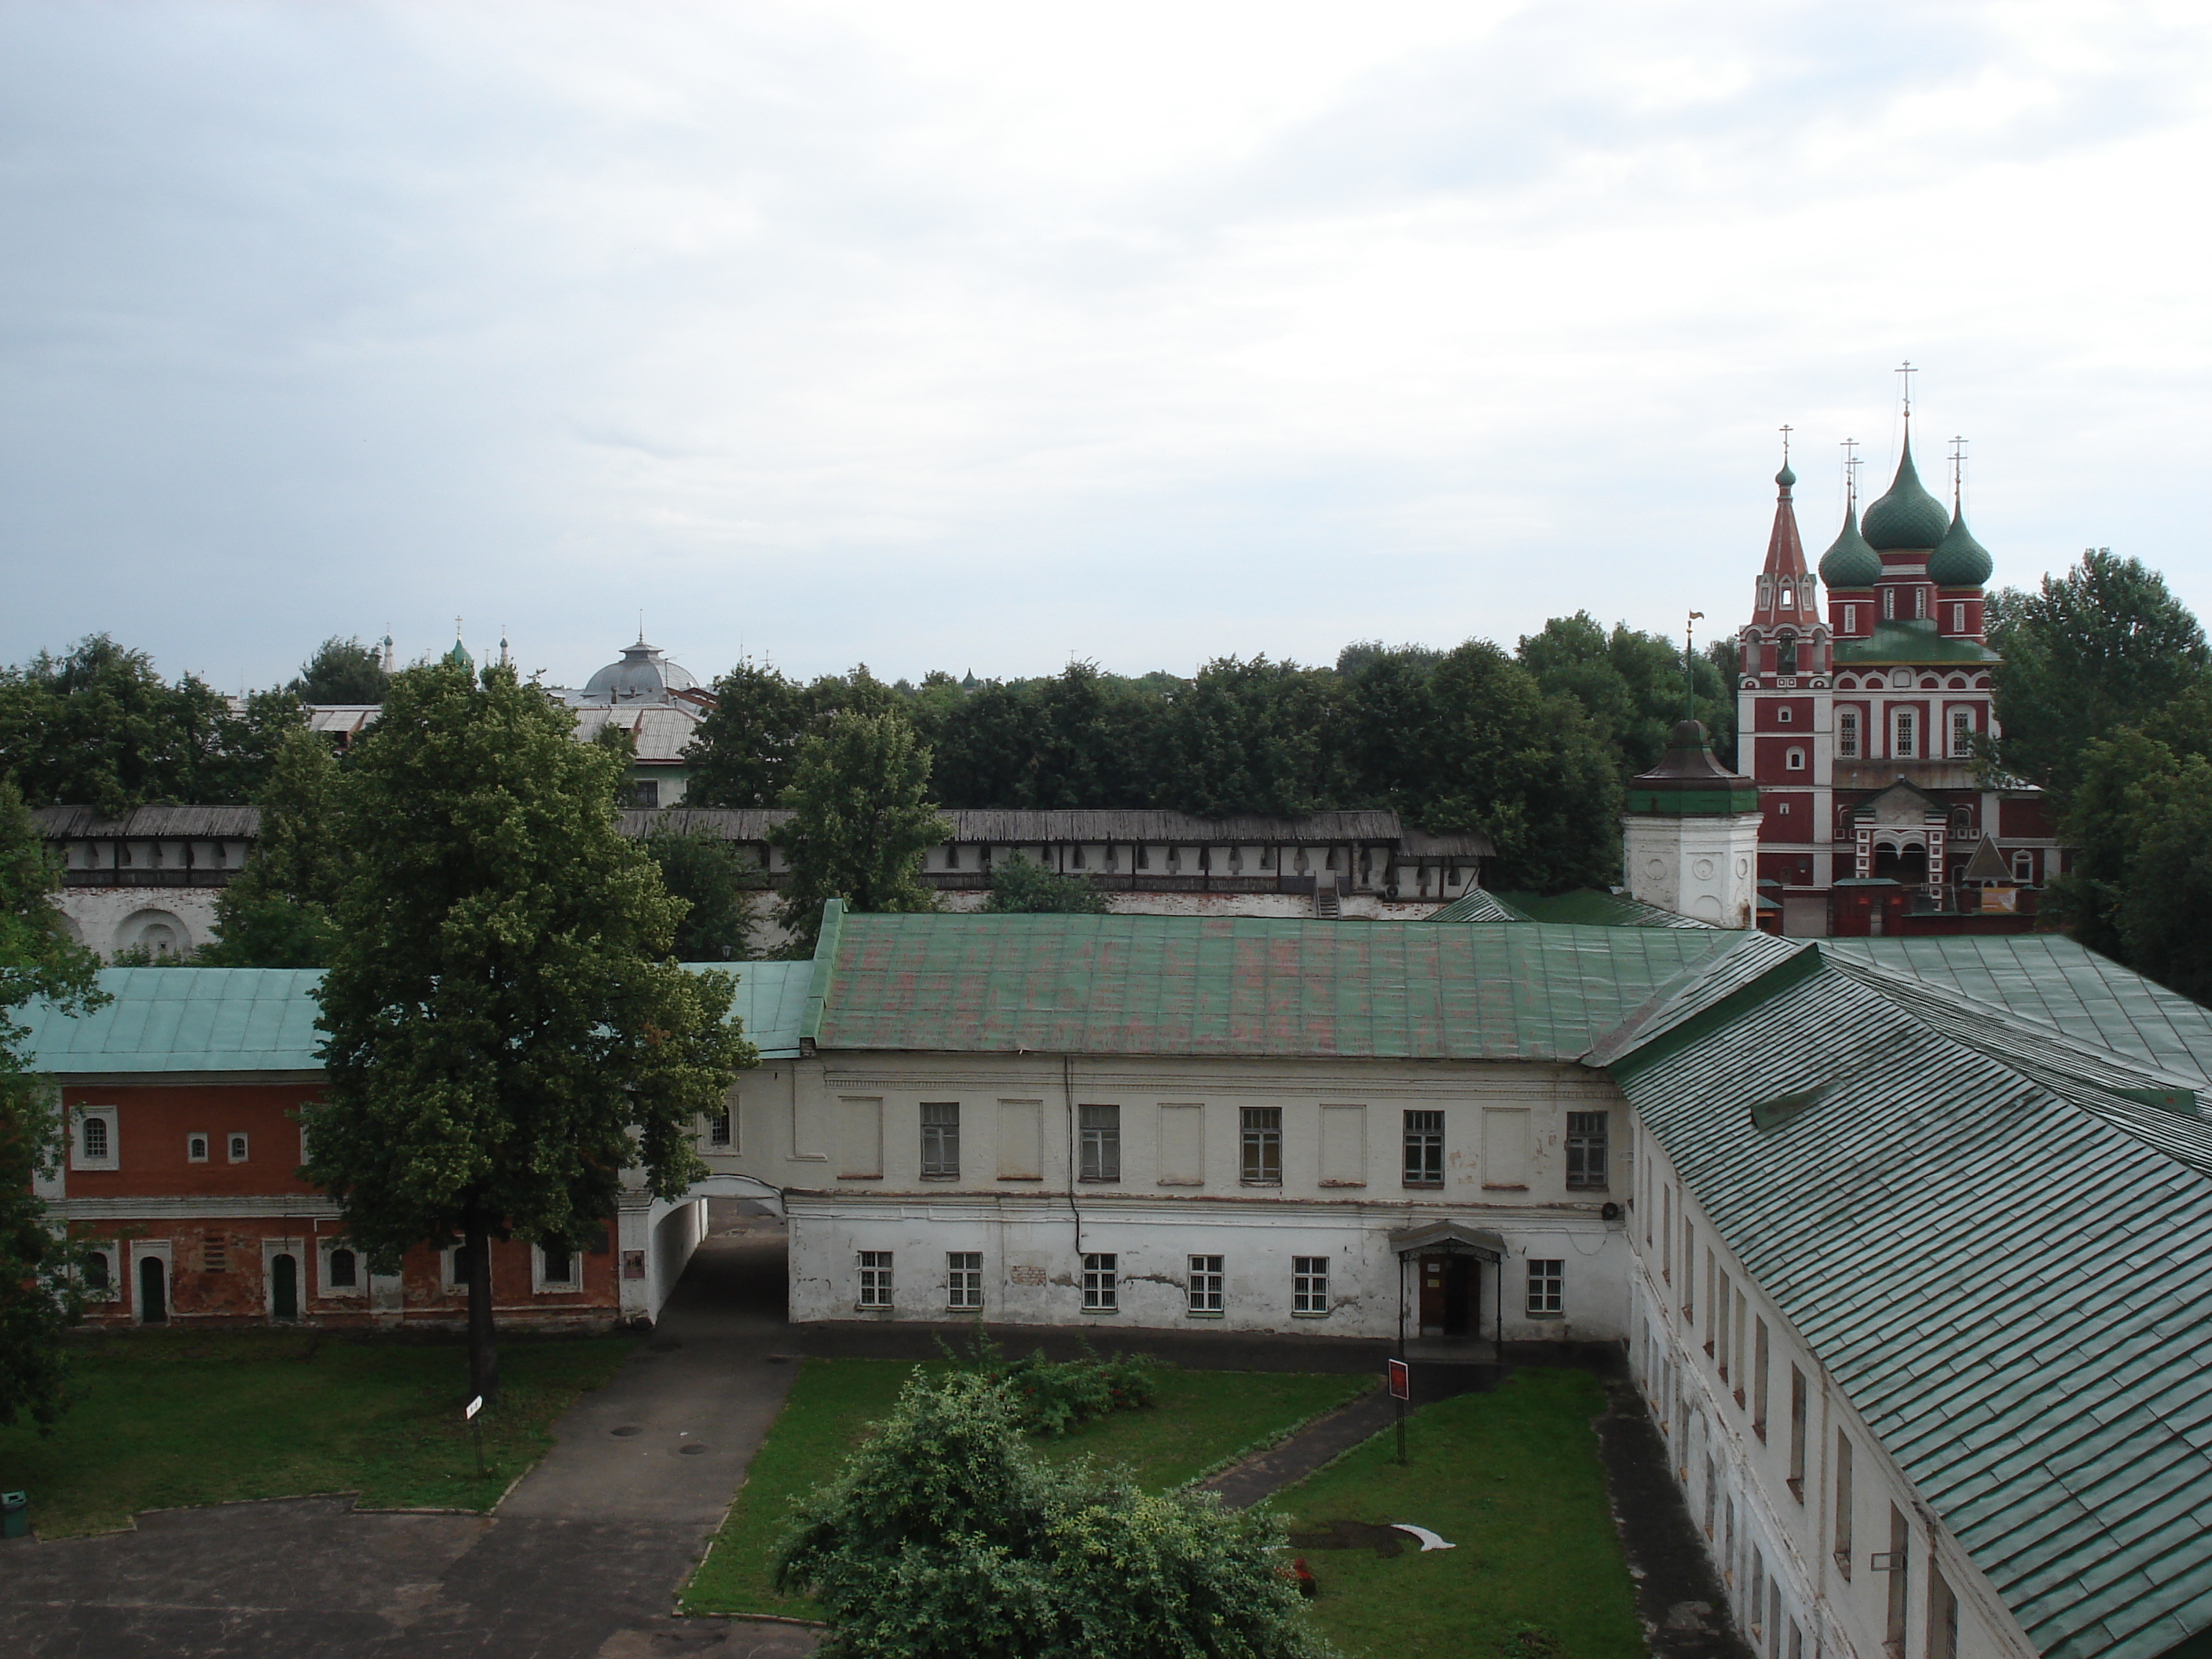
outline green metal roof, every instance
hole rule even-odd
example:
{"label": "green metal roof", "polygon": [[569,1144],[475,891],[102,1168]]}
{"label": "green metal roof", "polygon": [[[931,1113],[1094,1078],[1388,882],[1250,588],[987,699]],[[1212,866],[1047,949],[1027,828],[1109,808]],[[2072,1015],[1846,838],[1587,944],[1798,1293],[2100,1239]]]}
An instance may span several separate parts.
{"label": "green metal roof", "polygon": [[1949,988],[2038,1020],[2079,1041],[2092,1042],[2165,1070],[2212,1081],[2212,1011],[2057,933],[2030,933],[1992,936],[1839,939],[1823,941],[1823,949]]}
{"label": "green metal roof", "polygon": [[1834,645],[1833,656],[1836,667],[1879,664],[1958,664],[1993,665],[2002,660],[1997,653],[1971,639],[1940,636],[1933,618],[1901,618],[1879,621],[1871,636],[1863,640],[1839,640]]}
{"label": "green metal roof", "polygon": [[1985,583],[1993,568],[1993,558],[1968,530],[1961,514],[1954,517],[1942,539],[1929,555],[1925,567],[1929,580],[1945,588],[1979,587]]}
{"label": "green metal roof", "polygon": [[1132,915],[831,915],[823,926],[809,1034],[823,1048],[1238,1056],[1571,1060],[1681,971],[1737,937],[1716,931],[1631,927],[1390,926],[1357,921]]}
{"label": "green metal roof", "polygon": [[1421,919],[1431,922],[1525,922],[1531,919],[1525,912],[1477,886],[1458,899]]}
{"label": "green metal roof", "polygon": [[1665,1034],[1613,1054],[1613,1073],[1725,1237],[2050,1659],[2153,1659],[2212,1623],[2212,1124],[2158,1105],[2159,1079],[2001,1007],[1880,969],[1836,946],[1745,941],[1710,969],[1713,987],[1677,1001]]}
{"label": "green metal roof", "polygon": [[763,1060],[797,1058],[813,963],[806,961],[744,961],[684,964],[692,971],[712,971],[732,975],[738,980],[731,1011],[741,1022],[744,1036],[754,1044]]}
{"label": "green metal roof", "polygon": [[98,981],[113,1000],[88,1015],[73,1018],[40,1003],[26,1007],[22,1018],[32,1032],[25,1050],[30,1069],[45,1074],[319,1070],[322,1035],[313,1025],[319,1010],[312,994],[320,970],[138,967],[103,969]]}
{"label": "green metal roof", "polygon": [[1950,516],[1939,500],[1928,492],[1918,477],[1911,452],[1909,429],[1903,444],[1899,467],[1890,489],[1866,510],[1863,524],[1864,538],[1875,550],[1930,550],[1937,544],[1948,526]]}
{"label": "green metal roof", "polygon": [[1606,927],[1714,931],[1711,925],[1635,899],[1624,893],[1584,889],[1547,896],[1523,894],[1507,895],[1508,900],[1534,921]]}
{"label": "green metal roof", "polygon": [[1879,555],[1861,533],[1857,520],[1856,502],[1847,505],[1846,519],[1838,537],[1819,561],[1820,579],[1832,589],[1871,589],[1881,577],[1882,567]]}

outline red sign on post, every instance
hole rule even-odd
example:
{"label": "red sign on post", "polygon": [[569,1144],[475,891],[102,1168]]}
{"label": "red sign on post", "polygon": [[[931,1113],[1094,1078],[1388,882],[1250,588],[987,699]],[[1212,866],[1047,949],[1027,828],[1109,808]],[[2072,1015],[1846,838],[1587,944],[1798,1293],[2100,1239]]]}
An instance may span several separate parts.
{"label": "red sign on post", "polygon": [[1401,1401],[1410,1400],[1410,1368],[1407,1362],[1393,1358],[1386,1361],[1388,1390],[1392,1398]]}

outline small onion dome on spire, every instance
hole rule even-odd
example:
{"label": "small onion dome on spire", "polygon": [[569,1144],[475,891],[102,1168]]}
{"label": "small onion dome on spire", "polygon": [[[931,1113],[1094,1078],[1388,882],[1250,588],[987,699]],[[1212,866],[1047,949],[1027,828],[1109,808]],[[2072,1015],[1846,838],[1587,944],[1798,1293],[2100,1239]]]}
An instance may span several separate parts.
{"label": "small onion dome on spire", "polygon": [[1889,491],[1868,508],[1864,520],[1864,538],[1872,548],[1883,551],[1932,549],[1942,538],[1951,517],[1939,501],[1921,484],[1912,459],[1908,430],[1903,447],[1899,469]]}
{"label": "small onion dome on spire", "polygon": [[1787,490],[1793,488],[1797,480],[1796,476],[1786,463],[1775,477],[1775,482],[1781,489]]}
{"label": "small onion dome on spire", "polygon": [[1981,587],[1993,571],[1993,559],[1968,530],[1961,514],[1956,516],[1927,560],[1926,573],[1929,580],[1943,588]]}
{"label": "small onion dome on spire", "polygon": [[444,655],[444,661],[466,671],[472,672],[474,665],[472,658],[458,638],[455,642]]}
{"label": "small onion dome on spire", "polygon": [[1859,530],[1855,504],[1848,506],[1844,527],[1831,547],[1823,554],[1818,567],[1820,579],[1832,590],[1872,588],[1881,575],[1882,566],[1878,554]]}

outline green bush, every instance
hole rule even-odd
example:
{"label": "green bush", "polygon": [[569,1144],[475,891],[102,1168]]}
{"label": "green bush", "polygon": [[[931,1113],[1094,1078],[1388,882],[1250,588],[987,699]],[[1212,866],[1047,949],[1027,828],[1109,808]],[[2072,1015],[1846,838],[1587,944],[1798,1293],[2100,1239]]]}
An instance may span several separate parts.
{"label": "green bush", "polygon": [[1018,1432],[1058,1435],[1115,1412],[1151,1407],[1157,1401],[1157,1362],[1149,1355],[1131,1354],[1103,1360],[1085,1340],[1082,1359],[1051,1363],[1039,1349],[1026,1357],[1009,1359],[978,1326],[963,1352],[938,1337],[938,1347],[950,1364],[1003,1386],[1015,1412]]}
{"label": "green bush", "polygon": [[801,1503],[777,1560],[777,1589],[811,1591],[825,1609],[838,1653],[856,1659],[1316,1659],[1327,1651],[1306,1624],[1298,1592],[1268,1553],[1282,1541],[1274,1521],[1186,1492],[1151,1496],[1082,1461],[1059,1467],[1044,1464],[1020,1437],[1014,1401],[1004,1382],[969,1369],[937,1378],[917,1373],[877,1436],[854,1454],[836,1481]]}

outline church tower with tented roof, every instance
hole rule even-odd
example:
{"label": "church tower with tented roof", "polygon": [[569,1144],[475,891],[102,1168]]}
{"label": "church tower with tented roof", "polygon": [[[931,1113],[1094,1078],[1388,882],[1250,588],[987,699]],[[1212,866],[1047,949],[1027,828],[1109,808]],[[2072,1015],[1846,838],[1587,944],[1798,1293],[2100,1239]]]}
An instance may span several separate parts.
{"label": "church tower with tented roof", "polygon": [[2056,867],[2057,854],[2039,793],[2025,788],[1983,788],[1975,756],[1993,731],[1991,674],[2000,660],[1984,639],[1984,590],[1993,561],[1965,525],[1956,477],[1949,508],[1922,484],[1913,457],[1908,402],[1899,462],[1890,489],[1860,516],[1851,489],[1840,532],[1812,571],[1803,555],[1790,494],[1796,477],[1785,463],[1751,620],[1739,632],[1739,767],[1757,782],[1762,814],[1759,875],[1787,933],[1983,930],[2025,923],[1982,913],[1982,890],[1966,874],[1984,840],[2021,886],[2039,885]]}

